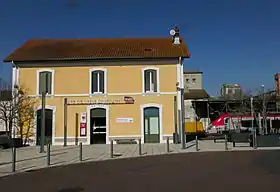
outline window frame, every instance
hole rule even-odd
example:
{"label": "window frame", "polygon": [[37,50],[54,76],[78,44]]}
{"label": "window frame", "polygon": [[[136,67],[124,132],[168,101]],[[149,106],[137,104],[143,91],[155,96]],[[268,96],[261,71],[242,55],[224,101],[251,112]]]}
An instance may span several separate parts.
{"label": "window frame", "polygon": [[[107,94],[107,69],[103,68],[93,68],[89,70],[89,92],[90,96],[95,95],[102,95]],[[104,73],[104,93],[100,92],[92,92],[92,73],[96,71],[103,71]]]}
{"label": "window frame", "polygon": [[51,78],[52,83],[51,86],[51,93],[47,93],[46,96],[54,96],[54,82],[55,70],[53,69],[38,69],[37,72],[37,85],[36,94],[37,96],[41,96],[40,92],[39,94],[40,82],[40,73],[45,72],[50,72],[52,77]]}
{"label": "window frame", "polygon": [[[155,94],[160,93],[160,79],[159,68],[153,67],[145,67],[147,68],[142,68],[142,93],[145,94]],[[145,72],[149,70],[155,70],[156,72],[157,78],[156,76],[157,90],[156,92],[152,91],[145,91]]]}

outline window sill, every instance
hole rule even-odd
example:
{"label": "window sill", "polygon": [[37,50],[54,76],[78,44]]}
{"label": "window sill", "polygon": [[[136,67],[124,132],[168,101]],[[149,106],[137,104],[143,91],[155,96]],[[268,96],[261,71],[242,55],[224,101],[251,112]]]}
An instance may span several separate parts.
{"label": "window sill", "polygon": [[142,93],[143,96],[150,95],[155,96],[159,96],[161,94],[158,92],[146,92]]}
{"label": "window sill", "polygon": [[[46,98],[49,97],[53,98],[54,96],[54,94],[46,94]],[[41,94],[37,94],[36,97],[40,97],[41,99],[42,95]]]}
{"label": "window sill", "polygon": [[90,93],[90,97],[97,96],[107,96],[107,94],[105,93],[97,92],[95,93]]}

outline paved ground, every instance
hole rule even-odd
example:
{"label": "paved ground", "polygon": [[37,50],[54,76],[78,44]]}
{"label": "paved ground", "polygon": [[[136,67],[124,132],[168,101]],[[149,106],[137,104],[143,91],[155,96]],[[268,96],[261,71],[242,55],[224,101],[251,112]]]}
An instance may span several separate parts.
{"label": "paved ground", "polygon": [[231,192],[242,191],[253,192],[280,191],[280,172],[278,160],[280,159],[280,151],[276,150],[273,151],[246,151],[224,152],[217,152],[185,153],[124,159],[120,159],[112,161],[106,161],[92,162],[55,167],[29,172],[22,173],[0,178],[0,185],[1,191],[18,192],[18,191],[43,192],[91,192],[95,191],[102,192],[110,192],[114,191],[131,192],[153,192],[188,191],[203,192],[207,191],[224,192],[224,191]]}
{"label": "paved ground", "polygon": [[[39,147],[27,147],[25,148],[19,148],[17,151],[17,160],[16,169],[17,173],[41,168],[47,167],[46,154],[39,154]],[[79,163],[79,147],[77,146],[61,147],[63,146],[53,146],[51,150],[51,166],[56,166],[70,164],[75,163]],[[103,160],[110,159],[110,145],[93,145],[89,146],[83,146],[83,161],[85,162],[98,161]],[[114,159],[126,158],[131,157],[139,157],[138,149],[138,145],[137,144],[133,145],[114,145]],[[0,177],[7,175],[12,174],[11,170],[12,170],[11,160],[12,154],[10,150],[6,150],[4,151],[0,151]],[[146,144],[142,146],[142,156],[157,155],[163,154],[167,154],[166,144]],[[225,151],[225,144],[221,142],[216,144],[212,141],[199,141],[199,146],[200,152],[211,151]],[[180,145],[170,144],[170,153],[181,153],[196,152],[195,143],[194,141],[187,144],[187,149],[182,150]],[[228,145],[230,151],[235,150],[252,150],[252,148],[248,148],[248,144],[239,144],[240,147],[233,148],[231,144]]]}

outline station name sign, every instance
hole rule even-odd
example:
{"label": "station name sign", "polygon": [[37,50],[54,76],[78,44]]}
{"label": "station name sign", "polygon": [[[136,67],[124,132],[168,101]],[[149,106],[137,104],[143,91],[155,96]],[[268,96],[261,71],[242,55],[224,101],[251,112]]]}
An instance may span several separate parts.
{"label": "station name sign", "polygon": [[107,99],[95,99],[79,100],[68,100],[67,103],[69,105],[105,105],[122,104],[134,104],[134,99],[132,97],[128,97],[126,96],[122,99],[116,100],[116,99],[111,100]]}

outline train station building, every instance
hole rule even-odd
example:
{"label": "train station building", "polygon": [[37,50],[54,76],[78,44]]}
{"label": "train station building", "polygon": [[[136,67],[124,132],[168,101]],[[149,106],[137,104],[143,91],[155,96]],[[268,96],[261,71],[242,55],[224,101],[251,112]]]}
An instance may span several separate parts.
{"label": "train station building", "polygon": [[[68,146],[81,142],[85,144],[108,143],[112,140],[117,143],[123,140],[138,141],[140,138],[142,143],[164,143],[166,136],[172,136],[175,130],[175,126],[180,124],[178,118],[182,109],[181,92],[184,87],[183,82],[183,64],[185,59],[191,56],[183,39],[178,37],[158,38],[82,39],[37,39],[28,41],[9,55],[4,61],[12,63],[13,67],[13,84],[22,87],[27,88],[29,96],[38,99],[35,109],[34,120],[34,126],[30,140],[30,144],[39,144],[41,125],[41,95],[43,91],[47,90],[45,113],[45,135],[53,145],[62,145],[66,142]],[[178,101],[173,103],[176,96]]]}

